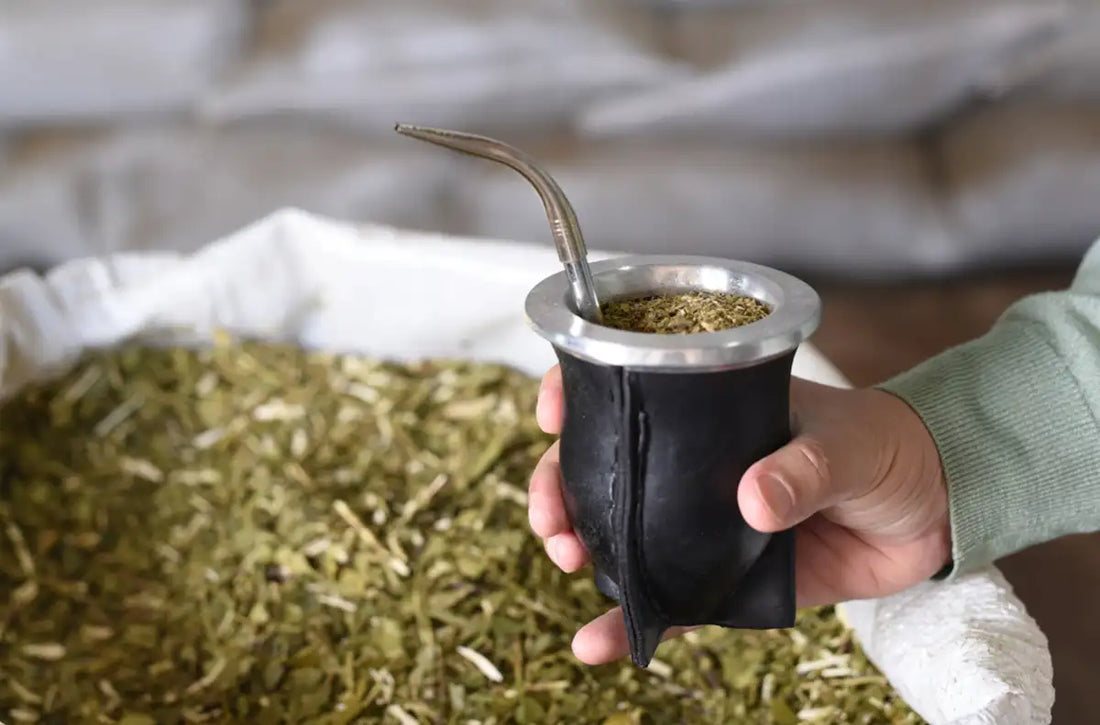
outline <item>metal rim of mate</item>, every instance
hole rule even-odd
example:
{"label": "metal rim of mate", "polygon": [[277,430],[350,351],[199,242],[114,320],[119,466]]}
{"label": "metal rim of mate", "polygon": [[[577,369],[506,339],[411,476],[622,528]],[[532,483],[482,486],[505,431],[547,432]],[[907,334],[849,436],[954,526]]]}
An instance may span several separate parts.
{"label": "metal rim of mate", "polygon": [[771,311],[764,319],[724,331],[684,334],[656,334],[625,331],[588,322],[574,311],[567,276],[563,271],[542,280],[528,294],[525,306],[528,321],[537,333],[558,348],[587,361],[612,366],[656,371],[717,370],[751,366],[793,351],[816,330],[821,318],[821,299],[810,286],[792,275],[761,265],[720,258],[683,255],[638,255],[612,258],[590,264],[600,301],[695,291],[724,292],[752,297],[767,305]]}

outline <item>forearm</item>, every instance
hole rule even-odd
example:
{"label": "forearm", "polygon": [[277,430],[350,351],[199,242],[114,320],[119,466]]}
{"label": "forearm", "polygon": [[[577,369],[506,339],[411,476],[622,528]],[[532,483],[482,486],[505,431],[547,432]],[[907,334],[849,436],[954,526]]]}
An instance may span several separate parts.
{"label": "forearm", "polygon": [[939,450],[948,489],[955,574],[977,568],[1020,549],[1068,534],[1100,530],[1100,244],[1089,253],[1071,290],[1031,297],[1012,306],[987,335],[942,354],[879,386],[906,401],[923,420]]}

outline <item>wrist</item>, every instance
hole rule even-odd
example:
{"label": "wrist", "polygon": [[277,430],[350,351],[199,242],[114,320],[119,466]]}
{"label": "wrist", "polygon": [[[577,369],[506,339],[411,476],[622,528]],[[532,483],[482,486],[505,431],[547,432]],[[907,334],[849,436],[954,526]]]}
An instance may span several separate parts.
{"label": "wrist", "polygon": [[889,448],[895,452],[891,458],[893,471],[887,472],[886,476],[900,476],[906,479],[902,485],[913,493],[914,510],[920,511],[919,538],[924,542],[925,554],[922,558],[926,569],[933,573],[934,577],[942,577],[950,570],[953,562],[949,496],[943,462],[934,437],[919,414],[903,399],[887,391],[875,390],[876,394],[883,396],[888,402],[890,420],[884,424],[885,429],[893,432]]}

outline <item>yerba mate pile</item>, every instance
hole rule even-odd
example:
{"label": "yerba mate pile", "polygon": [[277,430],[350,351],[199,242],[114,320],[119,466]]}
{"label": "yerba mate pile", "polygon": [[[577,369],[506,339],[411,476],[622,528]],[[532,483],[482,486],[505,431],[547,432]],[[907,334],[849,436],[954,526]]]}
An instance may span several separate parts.
{"label": "yerba mate pile", "polygon": [[607,608],[586,572],[568,577],[552,566],[526,524],[527,475],[550,441],[533,422],[537,382],[504,367],[456,362],[400,365],[347,356],[309,354],[295,348],[225,341],[206,351],[131,348],[89,357],[61,380],[25,391],[0,407],[0,622],[0,721],[7,723],[393,723],[780,723],[919,723],[865,658],[830,609],[804,613],[796,630],[769,632],[700,631],[662,646],[648,671],[623,662],[598,668],[580,665],[568,650],[575,629]]}
{"label": "yerba mate pile", "polygon": [[684,334],[722,331],[761,320],[771,314],[768,307],[752,297],[712,291],[694,291],[681,293],[655,295],[611,301],[603,304],[601,308],[606,326],[635,332],[665,334]]}

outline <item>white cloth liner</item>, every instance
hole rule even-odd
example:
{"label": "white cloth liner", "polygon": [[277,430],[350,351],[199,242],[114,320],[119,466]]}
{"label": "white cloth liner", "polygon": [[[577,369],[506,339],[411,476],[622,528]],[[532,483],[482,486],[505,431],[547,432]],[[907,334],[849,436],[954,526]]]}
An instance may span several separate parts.
{"label": "white cloth liner", "polygon": [[[71,261],[42,277],[24,271],[0,278],[0,399],[72,365],[87,348],[113,345],[130,338],[187,344],[206,340],[216,328],[339,351],[356,351],[401,360],[447,355],[506,363],[538,376],[555,361],[550,347],[527,328],[523,314],[523,297],[536,282],[559,267],[552,249],[414,233],[383,226],[351,226],[288,208],[186,257],[174,254],[121,254],[107,259]],[[1053,701],[1052,666],[1046,639],[998,571],[991,569],[948,583],[928,583],[891,598],[845,604],[841,609],[870,656],[909,703],[933,725],[1039,725],[1050,722]],[[827,384],[846,387],[845,378],[808,343],[796,355],[795,374]],[[371,314],[383,310],[399,297],[409,315]]]}

